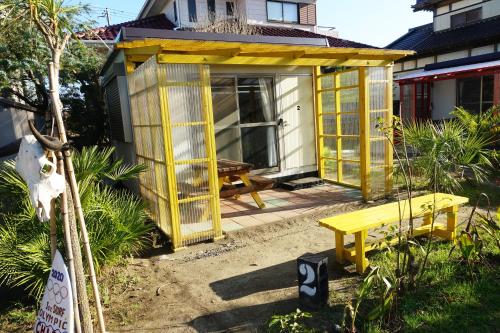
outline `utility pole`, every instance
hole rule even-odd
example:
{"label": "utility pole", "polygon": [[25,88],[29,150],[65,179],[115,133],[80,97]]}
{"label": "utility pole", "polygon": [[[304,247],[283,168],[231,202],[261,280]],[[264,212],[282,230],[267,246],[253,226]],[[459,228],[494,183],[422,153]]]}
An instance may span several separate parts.
{"label": "utility pole", "polygon": [[110,26],[110,15],[108,7],[107,9],[106,7],[103,11],[102,16],[99,17],[105,17],[107,21],[107,26]]}

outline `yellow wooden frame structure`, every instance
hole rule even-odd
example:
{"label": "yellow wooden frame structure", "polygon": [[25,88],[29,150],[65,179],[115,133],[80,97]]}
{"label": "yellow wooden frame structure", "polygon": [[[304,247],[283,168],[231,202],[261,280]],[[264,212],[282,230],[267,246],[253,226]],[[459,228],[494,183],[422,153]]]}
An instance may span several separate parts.
{"label": "yellow wooden frame structure", "polygon": [[[205,116],[204,120],[207,157],[203,162],[209,162],[210,196],[214,227],[213,239],[222,237],[218,192],[212,192],[217,186],[216,153],[209,69],[207,65],[285,66],[309,66],[314,74],[318,169],[320,176],[325,179],[325,172],[323,162],[323,146],[322,97],[321,78],[325,76],[320,69],[325,66],[342,67],[354,67],[359,73],[359,99],[360,131],[359,135],[361,148],[360,165],[361,188],[365,199],[371,199],[370,172],[371,168],[370,155],[370,118],[369,105],[370,93],[366,72],[368,67],[387,67],[391,76],[387,83],[387,111],[385,119],[389,122],[392,115],[392,65],[395,60],[413,54],[413,51],[360,48],[347,48],[257,43],[199,40],[167,39],[146,38],[139,40],[117,42],[116,49],[124,51],[127,74],[133,73],[137,66],[154,56],[157,64],[199,64],[203,108]],[[174,161],[171,144],[171,123],[168,117],[168,95],[164,84],[160,84],[159,92],[162,110],[162,119],[167,173],[172,179],[174,166],[182,161]],[[186,243],[180,231],[179,210],[180,201],[177,197],[175,186],[169,183],[168,193],[170,218],[173,220],[171,233],[174,249],[180,248]],[[385,170],[385,192],[392,190],[392,150],[387,142],[384,166]],[[342,162],[341,149],[337,149],[338,178],[331,181],[344,184],[342,177]],[[340,89],[334,89],[336,96],[336,111],[340,110]],[[166,79],[160,75],[157,80],[164,83]],[[196,163],[201,161],[189,160],[181,163]],[[341,129],[340,119],[337,119],[337,128]],[[334,73],[336,82],[339,76]],[[194,124],[182,124],[188,126]]]}

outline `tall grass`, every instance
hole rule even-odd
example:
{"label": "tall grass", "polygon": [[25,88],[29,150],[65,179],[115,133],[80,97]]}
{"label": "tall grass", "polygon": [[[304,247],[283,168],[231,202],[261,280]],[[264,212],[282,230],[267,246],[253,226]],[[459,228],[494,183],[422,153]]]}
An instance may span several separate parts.
{"label": "tall grass", "polygon": [[[147,246],[147,237],[151,227],[146,223],[147,216],[143,202],[126,190],[115,188],[114,183],[136,177],[144,170],[144,166],[127,166],[121,160],[111,163],[112,148],[100,150],[95,147],[83,149],[81,153],[75,153],[74,159],[77,178],[96,268],[100,268],[104,265],[111,264],[123,256],[137,254]],[[0,285],[25,289],[28,294],[36,298],[41,295],[51,265],[49,231],[48,224],[39,222],[29,200],[27,186],[17,173],[13,161],[7,161],[0,166]],[[65,254],[61,224],[58,220],[58,247],[61,253]]]}

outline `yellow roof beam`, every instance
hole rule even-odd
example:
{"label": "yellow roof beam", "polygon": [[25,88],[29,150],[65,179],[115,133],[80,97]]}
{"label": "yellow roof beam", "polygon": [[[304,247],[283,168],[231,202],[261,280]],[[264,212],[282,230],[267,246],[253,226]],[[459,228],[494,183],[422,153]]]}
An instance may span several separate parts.
{"label": "yellow roof beam", "polygon": [[[380,56],[380,58],[387,58],[394,60],[414,53],[413,51],[401,50],[397,50],[350,48],[343,48],[312,46],[294,45],[266,44],[216,41],[184,40],[143,39],[135,41],[121,42],[116,45],[117,48],[126,49],[131,49],[144,48],[145,52],[152,49],[148,47],[158,46],[162,49],[171,52],[194,52],[202,54],[204,52],[221,49],[240,50],[240,53],[265,53],[266,56],[271,56],[271,52],[277,56],[282,57],[282,52],[291,53],[295,57],[299,56],[302,57],[308,54],[313,54],[319,58],[332,58],[334,54],[339,55],[338,58],[355,56],[357,58],[363,58],[364,55]],[[133,52],[140,52],[139,49]]]}
{"label": "yellow roof beam", "polygon": [[225,55],[236,56],[241,53],[241,48],[237,47],[239,48],[230,48],[212,49],[190,50],[184,50],[174,49],[176,50],[168,49],[163,49],[161,50],[165,53],[187,54],[196,55]]}
{"label": "yellow roof beam", "polygon": [[302,58],[280,57],[266,57],[244,56],[237,56],[233,57],[229,56],[205,55],[173,54],[160,54],[156,57],[159,63],[173,63],[196,64],[225,65],[256,65],[279,66],[367,66],[371,67],[376,66],[385,66],[390,64],[393,60],[376,60],[354,59],[338,59],[316,58]]}

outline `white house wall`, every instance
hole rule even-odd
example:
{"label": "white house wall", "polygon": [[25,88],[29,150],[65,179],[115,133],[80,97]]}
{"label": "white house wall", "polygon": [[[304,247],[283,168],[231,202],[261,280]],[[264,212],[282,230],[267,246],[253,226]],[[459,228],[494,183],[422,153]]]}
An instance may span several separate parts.
{"label": "white house wall", "polygon": [[[170,21],[176,24],[178,23],[175,19],[176,15],[174,9],[174,1],[170,0],[172,1],[168,1],[168,2],[162,10],[161,12],[165,14],[169,21]],[[176,0],[177,2],[177,6],[179,5],[178,2],[182,2],[182,0]]]}
{"label": "white house wall", "polygon": [[437,62],[441,62],[459,59],[466,58],[469,56],[468,50],[461,50],[463,51],[459,51],[443,54],[441,54],[437,56]]}
{"label": "white house wall", "polygon": [[[315,31],[315,26],[304,25],[296,24],[290,24],[267,22],[267,0],[246,0],[246,10],[248,22],[251,24],[277,26],[285,27],[298,28],[304,30]],[[313,0],[287,0],[287,2],[302,3],[317,3]]]}
{"label": "white house wall", "polygon": [[434,81],[432,91],[432,120],[438,120],[451,118],[450,112],[453,111],[456,105],[456,79],[450,80]]}
{"label": "white house wall", "polygon": [[480,47],[471,49],[471,56],[483,55],[484,54],[493,53],[495,50],[494,45],[488,45],[486,46]]}
{"label": "white house wall", "polygon": [[482,7],[482,18],[485,19],[500,15],[500,1],[496,0],[465,0],[457,2],[451,4],[451,12],[450,10],[450,6],[446,5],[438,8],[436,11],[437,16],[434,17],[434,30],[438,31],[452,28],[451,27],[451,16],[457,14],[475,9],[476,8]]}

